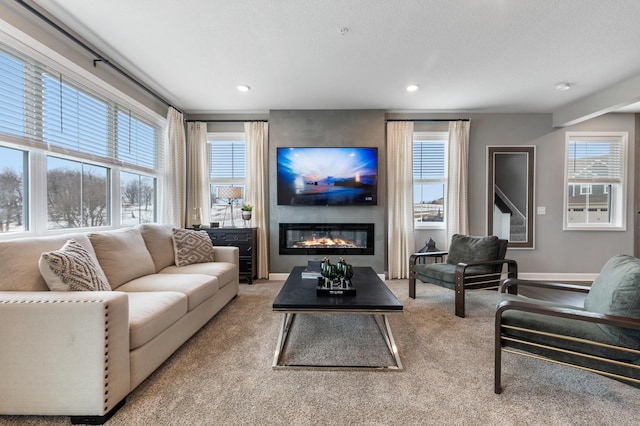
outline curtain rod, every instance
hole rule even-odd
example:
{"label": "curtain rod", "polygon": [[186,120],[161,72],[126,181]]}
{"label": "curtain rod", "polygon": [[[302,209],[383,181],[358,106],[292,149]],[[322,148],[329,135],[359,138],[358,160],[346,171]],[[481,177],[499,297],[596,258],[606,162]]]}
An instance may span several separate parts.
{"label": "curtain rod", "polygon": [[470,117],[465,119],[388,119],[384,121],[391,122],[400,122],[404,121],[417,122],[440,122],[461,121],[471,121]]}
{"label": "curtain rod", "polygon": [[216,120],[212,119],[208,120],[188,119],[190,120],[185,120],[185,122],[195,122],[216,123],[230,123],[243,122],[241,123],[248,122],[267,122],[270,121],[265,119],[255,120],[236,120],[232,119],[226,120]]}
{"label": "curtain rod", "polygon": [[19,4],[28,10],[39,18],[74,42],[97,58],[93,60],[93,66],[96,67],[97,62],[103,62],[124,77],[169,107],[171,107],[182,113],[182,111],[176,107],[123,70],[117,66],[113,64],[106,58],[62,27],[39,11],[22,0],[14,0]]}

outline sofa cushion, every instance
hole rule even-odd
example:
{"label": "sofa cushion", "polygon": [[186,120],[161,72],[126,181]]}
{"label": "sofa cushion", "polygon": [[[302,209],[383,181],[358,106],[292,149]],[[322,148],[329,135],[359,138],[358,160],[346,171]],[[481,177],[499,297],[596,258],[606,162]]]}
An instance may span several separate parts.
{"label": "sofa cushion", "polygon": [[[611,315],[640,319],[640,259],[627,255],[620,255],[610,258],[606,263],[593,283],[585,301],[585,309],[592,312]],[[640,330],[624,329],[600,324],[603,330],[627,346],[640,349]]]}
{"label": "sofa cushion", "polygon": [[155,265],[155,273],[166,267],[174,264],[175,257],[173,243],[172,225],[166,225],[149,223],[138,225],[138,226],[147,248],[152,258]]}
{"label": "sofa cushion", "polygon": [[175,256],[175,266],[184,266],[197,263],[210,262],[214,262],[214,250],[211,240],[206,231],[198,231],[174,228],[173,231],[173,241]]}
{"label": "sofa cushion", "polygon": [[498,259],[498,255],[500,248],[500,242],[498,237],[494,235],[482,237],[462,235],[463,234],[454,234],[452,237],[447,259],[447,263],[454,265],[461,262],[471,262],[493,260]]}
{"label": "sofa cushion", "polygon": [[190,311],[215,294],[218,290],[218,281],[216,277],[200,274],[178,274],[174,275],[162,274],[151,274],[133,280],[119,287],[118,290],[129,293],[140,292],[163,292],[165,291],[178,292],[186,295],[188,302],[188,310]]}
{"label": "sofa cushion", "polygon": [[129,305],[129,318],[130,350],[140,347],[154,338],[170,326],[181,318],[187,313],[188,305],[187,298],[185,294],[178,292],[167,292],[155,291],[146,293],[128,293]]}
{"label": "sofa cushion", "polygon": [[9,291],[49,291],[48,287],[40,272],[38,265],[41,254],[46,251],[56,250],[63,246],[68,239],[73,239],[84,247],[91,255],[95,256],[94,250],[86,234],[74,233],[72,234],[42,237],[33,237],[0,241],[0,285],[0,290]]}
{"label": "sofa cushion", "polygon": [[135,228],[90,234],[89,238],[94,248],[98,261],[104,272],[112,289],[116,289],[121,285],[133,279],[155,273],[155,266],[139,230]]}
{"label": "sofa cushion", "polygon": [[111,288],[104,273],[98,264],[87,250],[80,244],[71,238],[58,250],[42,253],[38,265],[41,273],[51,291],[110,291]]}
{"label": "sofa cushion", "polygon": [[222,288],[228,284],[233,282],[239,278],[238,269],[235,264],[227,262],[210,262],[206,263],[198,263],[180,267],[173,265],[165,268],[159,272],[162,274],[203,274],[217,277],[218,281],[218,287]]}
{"label": "sofa cushion", "polygon": [[414,271],[416,278],[424,282],[441,284],[445,287],[451,289],[455,289],[455,266],[447,263],[434,263],[430,264],[416,264],[414,267]]}

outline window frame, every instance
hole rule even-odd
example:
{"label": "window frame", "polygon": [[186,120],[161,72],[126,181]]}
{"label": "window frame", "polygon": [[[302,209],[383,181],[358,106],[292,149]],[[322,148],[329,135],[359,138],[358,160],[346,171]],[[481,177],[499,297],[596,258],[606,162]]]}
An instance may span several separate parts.
{"label": "window frame", "polygon": [[[414,219],[414,229],[435,230],[441,230],[446,229],[446,213],[448,205],[447,195],[448,189],[448,153],[449,133],[446,131],[417,131],[413,133],[412,154],[414,145],[416,141],[426,142],[433,141],[444,142],[444,155],[443,162],[444,176],[440,179],[417,179],[413,178],[411,189],[412,195],[411,194],[412,201],[414,196],[413,191],[416,184],[433,183],[431,184],[443,183],[444,210],[442,222],[419,222]],[[415,203],[412,209],[415,219]],[[415,174],[412,170],[412,176]]]}
{"label": "window frame", "polygon": [[[563,203],[563,231],[626,231],[627,194],[628,146],[628,132],[565,132],[565,141]],[[604,142],[620,144],[620,171],[619,182],[613,182],[611,178],[594,179],[588,182],[578,179],[570,179],[569,174],[570,158],[569,145],[574,141],[587,142]],[[605,189],[610,184],[611,191],[605,190],[604,192],[610,195],[610,203],[609,222],[605,223],[596,223],[582,222],[574,223],[570,222],[569,207],[569,186],[574,185],[573,191],[588,197],[593,191],[593,185],[603,185]],[[601,211],[598,209],[594,210],[589,205],[585,205],[583,209],[586,215],[590,211]],[[590,188],[589,194],[585,194],[583,190],[584,185]],[[580,185],[579,191],[575,191],[575,185]]]}
{"label": "window frame", "polygon": [[[26,183],[23,196],[24,213],[23,217],[24,229],[0,234],[0,239],[101,230],[129,226],[122,223],[120,173],[125,172],[151,178],[154,183],[154,221],[158,220],[160,195],[162,190],[162,177],[164,173],[164,149],[163,138],[166,119],[101,80],[84,78],[81,74],[30,48],[17,46],[0,36],[0,53],[20,64],[22,68],[22,77],[18,79],[25,101],[29,106],[18,116],[11,115],[16,122],[14,127],[23,129],[19,135],[7,128],[8,133],[0,132],[0,146],[26,152],[26,163],[22,177]],[[47,186],[47,159],[50,156],[104,168],[107,173],[107,216],[105,226],[48,229]],[[52,80],[54,85],[58,79],[63,84],[98,106],[107,126],[106,151],[98,153],[81,147],[91,147],[94,134],[80,139],[79,150],[48,140],[45,133],[45,80]],[[127,151],[117,151],[124,140]],[[124,115],[127,121],[122,124],[117,116]],[[11,107],[11,98],[5,107]],[[120,129],[126,130],[118,136]],[[88,129],[78,128],[82,132]],[[77,124],[83,125],[81,119]]]}

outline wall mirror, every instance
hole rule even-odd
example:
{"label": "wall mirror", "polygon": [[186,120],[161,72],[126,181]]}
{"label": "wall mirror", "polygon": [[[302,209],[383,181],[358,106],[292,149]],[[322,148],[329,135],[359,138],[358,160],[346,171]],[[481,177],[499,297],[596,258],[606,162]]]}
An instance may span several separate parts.
{"label": "wall mirror", "polygon": [[496,235],[509,241],[508,248],[534,248],[534,186],[535,146],[487,146],[487,167],[488,174],[487,197],[487,235]]}

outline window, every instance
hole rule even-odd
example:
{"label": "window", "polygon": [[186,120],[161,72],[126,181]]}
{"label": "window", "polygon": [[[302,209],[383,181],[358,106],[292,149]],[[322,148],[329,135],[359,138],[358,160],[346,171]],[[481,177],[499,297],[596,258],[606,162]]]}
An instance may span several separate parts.
{"label": "window", "polygon": [[597,133],[567,132],[566,138],[565,193],[564,230],[625,230],[626,193],[625,186],[625,165],[627,150],[628,133]]}
{"label": "window", "polygon": [[132,225],[154,222],[156,219],[156,205],[155,201],[156,187],[156,179],[152,177],[133,173],[121,172],[120,177],[120,181],[121,187],[120,191],[121,195],[121,225]]}
{"label": "window", "polygon": [[422,132],[414,133],[413,154],[413,188],[414,210],[414,223],[416,228],[444,228],[445,220],[447,173],[446,165],[448,136],[447,132]]}
{"label": "window", "polygon": [[54,69],[0,43],[0,232],[16,232],[129,225],[154,221],[156,217],[157,182],[162,170],[162,129],[165,120],[141,109],[133,110],[111,99],[112,94],[108,88],[86,87]]}
{"label": "window", "polygon": [[109,225],[108,210],[108,192],[109,172],[107,168],[80,162],[49,156],[47,160],[47,199],[48,229],[92,227]]}
{"label": "window", "polygon": [[27,152],[21,150],[8,148],[0,146],[0,233],[18,232],[28,230],[27,222],[28,217],[25,213],[25,202],[28,198],[26,188],[26,178]]}
{"label": "window", "polygon": [[[209,163],[209,170],[211,205],[210,217],[212,222],[231,221],[229,201],[227,198],[217,198],[218,188],[231,186],[241,188],[243,198],[244,197],[246,173],[246,146],[244,133],[212,133],[208,135]],[[245,202],[242,198],[234,201],[234,220],[241,216],[239,206]]]}

